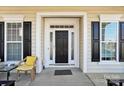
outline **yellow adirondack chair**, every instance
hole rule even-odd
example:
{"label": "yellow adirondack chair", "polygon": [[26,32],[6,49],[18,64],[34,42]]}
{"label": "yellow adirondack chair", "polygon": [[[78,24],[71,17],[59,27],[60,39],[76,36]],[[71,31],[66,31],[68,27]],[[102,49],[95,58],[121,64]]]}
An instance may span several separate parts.
{"label": "yellow adirondack chair", "polygon": [[19,78],[20,74],[20,71],[23,71],[27,73],[29,70],[31,74],[31,80],[34,80],[35,79],[35,75],[36,67],[35,69],[36,58],[37,60],[36,56],[28,56],[23,60],[24,64],[22,64],[16,68],[18,76]]}

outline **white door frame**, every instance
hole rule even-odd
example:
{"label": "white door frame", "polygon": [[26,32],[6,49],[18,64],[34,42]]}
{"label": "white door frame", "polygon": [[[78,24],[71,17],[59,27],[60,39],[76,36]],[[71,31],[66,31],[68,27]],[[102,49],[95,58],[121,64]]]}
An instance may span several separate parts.
{"label": "white door frame", "polygon": [[36,16],[36,55],[38,58],[36,66],[36,70],[38,74],[39,73],[42,71],[42,67],[44,66],[42,66],[44,58],[43,55],[43,49],[41,49],[41,40],[43,39],[42,35],[43,36],[41,32],[43,32],[43,20],[44,22],[43,18],[46,17],[79,17],[83,19],[81,20],[83,24],[84,25],[80,27],[82,27],[83,37],[82,36],[83,42],[83,57],[82,55],[83,59],[83,72],[85,72],[86,74],[87,70],[87,40],[88,42],[87,37],[87,13],[85,12],[38,12]]}
{"label": "white door frame", "polygon": [[[45,26],[44,33],[45,38],[44,41],[44,53],[45,67],[79,67],[79,18],[45,18],[44,20],[45,23],[44,28]],[[60,65],[56,65],[54,64],[59,64],[55,62],[55,58],[56,52],[55,53],[56,48],[55,45],[56,47],[55,42],[55,31],[57,30],[68,31],[68,63],[64,64],[66,63],[61,63]],[[50,32],[54,33],[53,34],[53,58],[54,59],[50,60]],[[72,32],[74,32],[74,60],[71,60],[71,35]],[[50,28],[50,25],[72,25],[75,27],[71,28]],[[57,21],[54,21],[55,20]],[[63,64],[65,65],[62,65]]]}

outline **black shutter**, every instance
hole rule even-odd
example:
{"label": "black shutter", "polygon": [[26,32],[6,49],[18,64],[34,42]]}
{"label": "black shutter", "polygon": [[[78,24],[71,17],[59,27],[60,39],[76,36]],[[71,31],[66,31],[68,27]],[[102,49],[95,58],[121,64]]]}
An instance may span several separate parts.
{"label": "black shutter", "polygon": [[23,58],[27,57],[25,56],[30,56],[31,54],[31,29],[32,25],[31,22],[27,21],[29,22],[24,22],[23,25]]}
{"label": "black shutter", "polygon": [[92,38],[91,42],[92,44],[92,62],[99,62],[100,60],[100,23],[95,21],[96,22],[92,22],[91,24]]}
{"label": "black shutter", "polygon": [[120,62],[124,62],[124,22],[120,22],[119,25],[119,60]]}
{"label": "black shutter", "polygon": [[4,61],[4,22],[0,22],[0,57],[1,61]]}

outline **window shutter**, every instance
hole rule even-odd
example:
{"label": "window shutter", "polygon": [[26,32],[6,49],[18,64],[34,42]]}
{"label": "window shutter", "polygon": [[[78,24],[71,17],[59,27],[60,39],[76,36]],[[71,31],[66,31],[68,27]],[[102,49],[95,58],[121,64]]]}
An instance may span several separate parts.
{"label": "window shutter", "polygon": [[23,35],[23,58],[25,58],[27,56],[31,56],[31,29],[32,25],[31,22],[27,21],[29,22],[24,22],[23,25],[23,32],[24,30]]}
{"label": "window shutter", "polygon": [[119,60],[120,62],[124,62],[124,22],[120,22],[119,25]]}
{"label": "window shutter", "polygon": [[0,57],[1,61],[4,61],[4,22],[0,22]]}
{"label": "window shutter", "polygon": [[99,62],[100,60],[100,23],[95,21],[96,22],[92,22],[91,24],[92,38],[91,42],[92,44],[92,62]]}

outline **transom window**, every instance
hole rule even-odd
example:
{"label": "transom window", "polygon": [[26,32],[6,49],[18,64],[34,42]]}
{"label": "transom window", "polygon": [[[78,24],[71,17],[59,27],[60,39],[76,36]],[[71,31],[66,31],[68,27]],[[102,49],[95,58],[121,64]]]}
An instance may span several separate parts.
{"label": "transom window", "polygon": [[118,25],[117,27],[118,23],[116,22],[101,22],[101,42],[100,40],[101,48],[101,61],[117,61],[117,54],[118,48],[117,50],[118,36]]}
{"label": "transom window", "polygon": [[15,61],[23,59],[22,58],[22,46],[23,42],[22,31],[22,23],[20,22],[7,22],[6,25],[6,56],[7,56],[6,60],[9,61]]}

